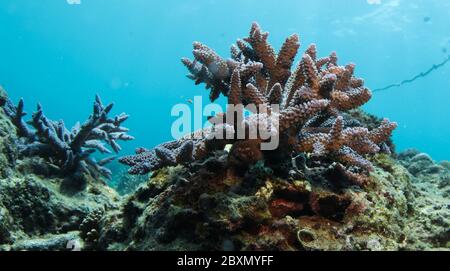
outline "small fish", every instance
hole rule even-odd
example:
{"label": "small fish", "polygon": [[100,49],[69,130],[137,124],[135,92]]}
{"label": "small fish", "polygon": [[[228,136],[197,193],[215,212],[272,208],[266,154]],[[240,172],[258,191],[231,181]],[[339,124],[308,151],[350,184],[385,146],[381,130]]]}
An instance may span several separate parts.
{"label": "small fish", "polygon": [[225,144],[224,151],[229,152],[230,152],[232,148],[232,144],[227,144],[226,146]]}
{"label": "small fish", "polygon": [[430,21],[431,19],[431,17],[427,16],[426,15],[423,19],[424,22],[426,23]]}
{"label": "small fish", "polygon": [[193,100],[191,99],[187,99],[186,102],[190,104],[193,104]]}
{"label": "small fish", "polygon": [[446,48],[442,48],[442,52],[445,53],[447,53],[447,49]]}

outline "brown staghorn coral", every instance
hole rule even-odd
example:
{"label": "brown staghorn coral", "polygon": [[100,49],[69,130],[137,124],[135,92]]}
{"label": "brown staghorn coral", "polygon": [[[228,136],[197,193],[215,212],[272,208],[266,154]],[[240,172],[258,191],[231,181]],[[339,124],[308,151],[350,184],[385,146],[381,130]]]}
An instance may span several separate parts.
{"label": "brown staghorn coral", "polygon": [[[380,127],[371,131],[365,128],[355,127],[344,128],[344,121],[342,116],[338,116],[328,133],[314,133],[306,134],[301,137],[300,142],[297,147],[297,151],[311,153],[317,157],[331,157],[336,161],[348,166],[355,166],[366,173],[372,171],[373,167],[371,163],[363,157],[363,155],[379,153],[380,149],[379,145],[388,139],[395,128],[397,124],[389,122],[386,118],[383,122]],[[360,184],[365,182],[366,178],[353,173],[348,172],[349,178]]]}
{"label": "brown staghorn coral", "polygon": [[[268,41],[268,33],[262,31],[258,24],[254,23],[248,38],[240,39],[231,47],[231,58],[226,59],[204,44],[195,41],[193,48],[194,61],[183,57],[182,61],[191,73],[187,76],[199,84],[204,83],[210,91],[210,101],[214,101],[222,94],[228,98],[227,113],[217,115],[209,119],[213,126],[193,134],[176,141],[162,144],[154,149],[140,152],[133,156],[124,157],[119,161],[132,167],[129,173],[142,174],[169,165],[187,163],[204,158],[214,151],[223,149],[226,144],[232,145],[229,155],[230,165],[247,165],[262,160],[277,161],[286,160],[301,153],[311,153],[310,159],[330,164],[354,183],[361,184],[365,182],[373,166],[364,156],[379,152],[384,141],[388,140],[396,125],[386,120],[377,128],[370,131],[363,127],[346,112],[361,106],[371,99],[371,91],[364,86],[364,81],[354,76],[355,65],[338,66],[335,52],[324,58],[317,58],[317,47],[313,44],[308,47],[294,69],[292,65],[300,47],[298,35],[293,35],[287,38],[277,54]],[[261,144],[266,143],[273,137],[280,138],[279,146],[274,150],[261,150]],[[243,108],[238,106],[246,106],[253,114],[243,118]],[[188,153],[181,147],[186,144],[190,145]],[[269,140],[263,133],[270,135]]]}

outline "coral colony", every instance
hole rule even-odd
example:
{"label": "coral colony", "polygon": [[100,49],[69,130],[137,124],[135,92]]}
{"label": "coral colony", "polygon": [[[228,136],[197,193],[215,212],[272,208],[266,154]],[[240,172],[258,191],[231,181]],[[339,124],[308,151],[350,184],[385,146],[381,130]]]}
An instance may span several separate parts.
{"label": "coral colony", "polygon": [[27,123],[22,119],[26,114],[24,111],[24,102],[22,98],[16,107],[5,94],[0,99],[0,104],[9,118],[15,126],[19,137],[17,144],[20,150],[21,156],[36,156],[43,157],[57,167],[62,175],[72,175],[76,173],[88,173],[94,176],[100,175],[107,178],[111,178],[111,171],[104,166],[116,158],[113,156],[97,161],[91,156],[94,152],[98,151],[103,154],[110,154],[113,152],[107,148],[105,144],[109,145],[116,154],[122,149],[116,141],[123,141],[135,139],[127,133],[128,129],[122,126],[122,123],[126,121],[129,116],[123,113],[112,118],[108,116],[113,107],[112,103],[106,106],[102,102],[98,96],[96,96],[93,108],[93,112],[88,119],[82,124],[78,123],[70,130],[67,129],[63,121],[55,121],[51,120],[45,116],[41,105],[37,105],[37,111],[33,113],[31,120]]}
{"label": "coral colony", "polygon": [[[111,117],[112,104],[106,105],[96,96],[92,113],[87,120],[69,130],[62,121],[53,121],[46,117],[40,104],[29,121],[25,121],[24,102],[13,103],[0,87],[0,231],[0,250],[152,250],[200,251],[217,250],[233,251],[302,250],[409,250],[448,249],[450,164],[447,160],[438,164],[425,154],[412,149],[396,155],[388,155],[394,147],[389,137],[397,124],[364,113],[359,108],[371,99],[371,91],[364,86],[363,80],[354,76],[355,65],[338,66],[336,53],[318,59],[315,45],[310,45],[294,66],[300,45],[298,35],[288,37],[277,54],[268,42],[268,35],[255,22],[251,29],[249,37],[238,41],[231,49],[231,57],[225,60],[206,45],[194,43],[194,60],[182,59],[183,64],[190,70],[189,78],[209,89],[211,102],[224,95],[228,100],[226,111],[209,116],[210,126],[176,140],[160,144],[152,149],[138,148],[135,155],[120,157],[119,162],[126,165],[117,168],[109,184],[127,196],[120,196],[102,181],[113,174],[105,166],[114,156],[96,162],[94,157],[120,151],[119,142],[133,139],[123,125],[128,117],[125,113]],[[178,264],[211,266],[207,259],[179,258]],[[236,262],[264,263],[263,258],[229,258]]]}
{"label": "coral colony", "polygon": [[[378,128],[370,130],[364,127],[347,113],[358,108],[370,100],[372,92],[365,87],[362,79],[354,77],[355,64],[339,66],[335,52],[324,58],[318,58],[315,44],[309,46],[296,67],[292,67],[300,46],[298,35],[288,36],[277,55],[268,41],[268,33],[262,31],[259,24],[253,23],[249,37],[239,41],[231,47],[231,58],[225,59],[204,44],[195,41],[193,48],[194,60],[181,59],[190,72],[189,77],[197,84],[204,84],[210,91],[210,101],[215,101],[221,94],[228,98],[227,113],[209,117],[212,126],[195,132],[176,141],[164,143],[151,150],[141,148],[136,151],[136,155],[123,157],[118,161],[131,167],[129,174],[145,174],[163,167],[192,162],[203,159],[215,152],[231,145],[228,157],[230,167],[250,166],[260,161],[266,161],[268,165],[275,165],[281,161],[288,161],[300,155],[306,156],[309,164],[319,163],[328,164],[352,182],[361,185],[368,181],[368,176],[374,166],[364,157],[389,150],[385,144],[397,124],[385,119]],[[279,138],[279,143],[275,149],[265,149],[261,146],[271,140],[267,135]],[[252,115],[244,117],[241,106],[253,105]]]}

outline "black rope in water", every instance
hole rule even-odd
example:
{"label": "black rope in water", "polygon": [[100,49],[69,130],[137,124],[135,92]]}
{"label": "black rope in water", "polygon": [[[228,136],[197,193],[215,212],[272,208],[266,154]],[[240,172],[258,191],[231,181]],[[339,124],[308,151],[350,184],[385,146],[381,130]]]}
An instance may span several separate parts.
{"label": "black rope in water", "polygon": [[389,85],[385,87],[373,90],[373,92],[377,92],[387,90],[391,88],[398,87],[399,87],[405,84],[411,83],[416,80],[418,79],[426,76],[435,70],[436,70],[442,67],[450,61],[450,55],[448,55],[446,59],[440,63],[434,65],[426,71],[419,74],[410,79],[405,80],[399,83]]}

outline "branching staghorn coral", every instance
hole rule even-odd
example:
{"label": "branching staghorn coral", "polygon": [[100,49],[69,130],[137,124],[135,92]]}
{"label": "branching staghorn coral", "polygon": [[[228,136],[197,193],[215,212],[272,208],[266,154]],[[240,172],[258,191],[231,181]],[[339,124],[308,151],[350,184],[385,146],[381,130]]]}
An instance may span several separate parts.
{"label": "branching staghorn coral", "polygon": [[[302,152],[311,153],[318,158],[332,158],[333,160],[349,167],[356,167],[366,173],[373,170],[372,164],[363,156],[373,154],[380,152],[380,145],[389,138],[392,132],[396,127],[396,123],[392,123],[385,119],[379,128],[371,131],[365,128],[359,127],[352,127],[344,128],[344,121],[342,115],[335,119],[334,125],[330,128],[328,133],[319,132],[315,133],[306,133],[302,135],[297,146],[297,151]],[[353,182],[360,184],[367,182],[366,176],[355,174],[349,171],[344,171]]]}
{"label": "branching staghorn coral", "polygon": [[51,120],[45,116],[41,105],[37,105],[37,110],[33,113],[32,118],[27,124],[22,118],[27,114],[23,111],[24,105],[23,99],[21,99],[16,107],[5,94],[0,99],[0,104],[6,114],[11,120],[16,127],[19,138],[18,145],[22,156],[39,156],[46,159],[58,167],[63,174],[72,174],[78,172],[84,172],[92,174],[99,174],[110,179],[111,175],[110,170],[103,166],[115,159],[115,156],[110,156],[97,162],[92,156],[94,152],[98,151],[103,154],[110,154],[113,152],[106,147],[108,144],[116,154],[122,149],[117,141],[125,141],[135,139],[126,133],[129,130],[121,125],[128,119],[128,115],[123,113],[112,118],[107,117],[113,107],[112,103],[105,106],[101,101],[100,97],[96,96],[93,108],[93,112],[87,120],[82,124],[78,123],[70,130],[67,129],[63,121],[55,121]]}
{"label": "branching staghorn coral", "polygon": [[[173,166],[179,164],[188,164],[191,162],[205,158],[213,151],[216,150],[223,149],[228,142],[228,140],[217,140],[214,136],[218,133],[211,127],[210,127],[185,136],[177,140],[163,143],[150,150],[145,148],[136,148],[135,155],[125,156],[120,158],[119,161],[123,164],[130,166],[129,173],[132,174],[145,174],[158,169],[168,166]],[[230,133],[234,131],[229,130],[225,132]]]}
{"label": "branching staghorn coral", "polygon": [[[232,145],[229,155],[229,161],[234,165],[247,165],[263,160],[287,159],[300,153],[311,153],[313,159],[331,160],[336,168],[340,170],[354,183],[361,184],[365,182],[373,166],[364,156],[379,152],[384,141],[388,140],[396,124],[385,120],[379,128],[371,131],[363,127],[356,126],[357,122],[347,117],[343,113],[361,106],[371,99],[371,91],[364,86],[364,81],[353,76],[355,65],[339,66],[337,56],[333,51],[328,57],[318,58],[315,44],[308,47],[295,68],[292,67],[300,46],[298,35],[291,35],[286,40],[277,54],[268,41],[268,33],[262,31],[258,24],[253,23],[249,37],[238,41],[231,49],[231,58],[227,59],[221,57],[215,51],[203,44],[195,42],[193,48],[194,61],[183,57],[182,62],[190,72],[189,77],[197,84],[203,83],[210,92],[210,101],[214,101],[222,94],[228,98],[227,113],[217,115],[209,119],[213,126],[173,142],[165,143],[152,150],[138,150],[136,155],[122,158],[120,162],[131,166],[130,174],[143,174],[162,167],[179,163],[186,163],[203,158],[213,151],[221,149],[228,144]],[[269,140],[260,133],[262,127],[262,132],[266,132],[272,137],[278,137],[280,141],[278,148],[271,150],[262,150],[261,145]],[[239,105],[245,106],[253,105],[252,115],[244,117]],[[191,152],[182,159],[180,153],[185,153],[184,144],[189,144]],[[251,132],[258,130],[256,135],[250,136]]]}

